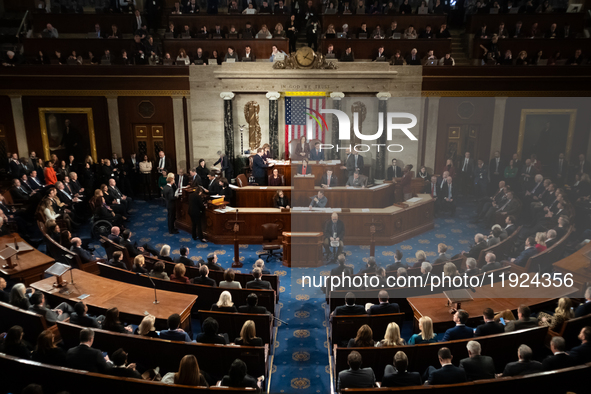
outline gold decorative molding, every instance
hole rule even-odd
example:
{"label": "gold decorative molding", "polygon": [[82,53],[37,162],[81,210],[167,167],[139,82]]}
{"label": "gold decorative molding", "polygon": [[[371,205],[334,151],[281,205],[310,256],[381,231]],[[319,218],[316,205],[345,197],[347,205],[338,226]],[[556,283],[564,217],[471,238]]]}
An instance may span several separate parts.
{"label": "gold decorative molding", "polygon": [[421,92],[421,97],[589,97],[589,91],[458,91],[427,91],[425,90]]}
{"label": "gold decorative molding", "polygon": [[130,96],[183,96],[190,97],[190,90],[0,90],[0,95],[31,96],[103,96],[107,97]]}
{"label": "gold decorative molding", "polygon": [[574,135],[575,125],[577,110],[575,109],[522,109],[521,114],[518,141],[518,146],[517,151],[518,157],[522,157],[523,146],[524,142],[526,122],[528,115],[570,115],[568,131],[565,152],[565,157],[569,159],[571,151]]}
{"label": "gold decorative molding", "polygon": [[51,113],[58,113],[62,114],[66,113],[83,114],[87,115],[88,128],[91,156],[95,163],[97,162],[97,154],[95,137],[94,122],[92,108],[73,108],[75,107],[62,108],[42,107],[44,108],[38,108],[39,114],[41,134],[45,159],[46,161],[50,160],[51,156],[47,131],[46,114]]}
{"label": "gold decorative molding", "polygon": [[285,91],[287,92],[282,92],[282,95],[286,97],[326,97],[330,96],[330,92],[317,92],[309,91],[311,92],[299,91]]}

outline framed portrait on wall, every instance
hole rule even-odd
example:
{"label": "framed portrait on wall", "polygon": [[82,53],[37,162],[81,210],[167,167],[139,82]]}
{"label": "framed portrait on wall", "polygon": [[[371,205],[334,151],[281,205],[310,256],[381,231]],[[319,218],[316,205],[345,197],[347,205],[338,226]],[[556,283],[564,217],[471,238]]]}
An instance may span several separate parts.
{"label": "framed portrait on wall", "polygon": [[77,162],[83,162],[87,156],[91,156],[95,163],[97,160],[96,143],[92,108],[53,108],[47,107],[38,109],[40,122],[41,135],[45,160],[50,160],[51,155],[55,154],[59,160],[67,160],[68,156],[73,155]]}
{"label": "framed portrait on wall", "polygon": [[533,154],[544,164],[556,159],[560,153],[564,153],[567,159],[570,157],[574,134],[577,109],[522,109],[521,113],[517,154],[524,160],[528,158]]}

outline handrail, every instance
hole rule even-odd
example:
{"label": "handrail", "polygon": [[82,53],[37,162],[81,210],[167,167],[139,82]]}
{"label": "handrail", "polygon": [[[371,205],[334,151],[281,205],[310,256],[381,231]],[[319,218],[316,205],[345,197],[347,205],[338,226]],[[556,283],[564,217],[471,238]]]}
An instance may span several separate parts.
{"label": "handrail", "polygon": [[29,10],[26,10],[25,14],[21,21],[21,23],[17,31],[16,36],[18,39],[20,34],[20,33],[25,23],[25,19],[26,20],[29,13]]}

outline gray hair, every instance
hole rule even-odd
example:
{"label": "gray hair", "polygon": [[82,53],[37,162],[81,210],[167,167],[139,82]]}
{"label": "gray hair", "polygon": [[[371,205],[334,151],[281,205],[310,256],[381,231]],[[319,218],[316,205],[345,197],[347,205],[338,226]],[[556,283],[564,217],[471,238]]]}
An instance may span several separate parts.
{"label": "gray hair", "polygon": [[524,344],[522,344],[518,349],[519,358],[525,361],[530,361],[532,358],[533,353],[531,348],[528,346]]}
{"label": "gray hair", "polygon": [[476,341],[469,341],[466,346],[468,351],[472,354],[470,355],[480,355],[481,351],[481,345]]}
{"label": "gray hair", "polygon": [[477,264],[476,260],[473,258],[467,258],[466,263],[466,264],[469,269],[473,269],[476,268]]}
{"label": "gray hair", "polygon": [[426,272],[430,272],[432,271],[432,267],[431,263],[424,261],[421,265],[421,269],[425,271]]}
{"label": "gray hair", "polygon": [[407,276],[407,272],[406,268],[402,267],[401,267],[397,269],[397,272],[398,276],[405,276],[405,277]]}
{"label": "gray hair", "polygon": [[483,234],[477,233],[479,234],[476,234],[475,238],[477,242],[480,242],[485,239],[484,238]]}
{"label": "gray hair", "polygon": [[585,298],[587,299],[591,299],[591,286],[587,288],[585,292]]}

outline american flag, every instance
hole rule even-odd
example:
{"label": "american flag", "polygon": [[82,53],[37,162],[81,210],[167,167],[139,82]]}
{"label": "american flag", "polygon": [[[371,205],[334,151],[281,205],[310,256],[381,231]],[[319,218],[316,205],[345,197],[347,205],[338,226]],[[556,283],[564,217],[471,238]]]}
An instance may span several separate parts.
{"label": "american flag", "polygon": [[325,137],[326,127],[322,126],[323,122],[319,119],[321,125],[318,124],[310,114],[314,113],[309,110],[319,111],[325,108],[326,102],[325,98],[285,97],[285,149],[286,157],[289,153],[289,144],[292,140],[301,138],[304,134],[307,137],[308,141],[316,139],[324,143]]}

